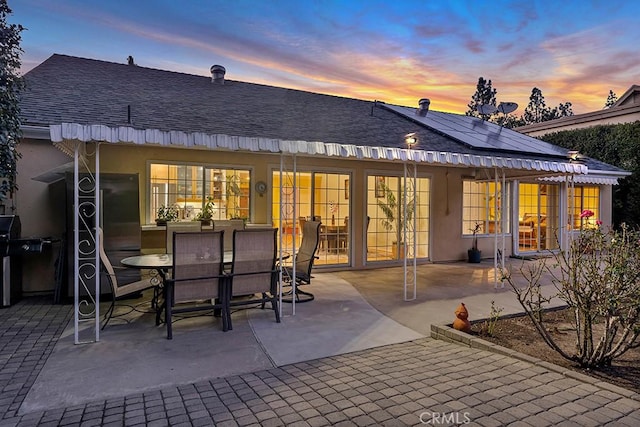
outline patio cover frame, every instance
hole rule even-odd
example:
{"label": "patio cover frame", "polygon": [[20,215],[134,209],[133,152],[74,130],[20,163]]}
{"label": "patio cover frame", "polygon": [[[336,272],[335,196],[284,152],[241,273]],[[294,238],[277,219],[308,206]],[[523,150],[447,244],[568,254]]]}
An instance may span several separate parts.
{"label": "patio cover frame", "polygon": [[[419,164],[492,169],[496,171],[502,170],[504,178],[505,170],[527,171],[531,176],[546,177],[562,175],[587,174],[588,170],[585,165],[578,163],[506,157],[491,155],[479,155],[393,147],[361,146],[346,144],[244,137],[217,134],[193,133],[152,129],[139,129],[128,126],[86,125],[75,123],[64,123],[49,126],[50,138],[56,147],[74,158],[74,183],[76,187],[74,194],[74,205],[79,208],[81,200],[78,190],[78,167],[81,161],[86,160],[86,143],[95,143],[95,205],[96,225],[100,214],[99,185],[100,178],[99,147],[105,143],[113,144],[146,145],[180,148],[258,152],[281,154],[281,175],[284,169],[283,158],[288,155],[293,156],[293,172],[297,173],[296,156],[313,156],[338,157],[353,160],[403,162],[406,178],[408,162],[413,165],[414,178]],[[100,263],[95,246],[97,239],[97,229],[91,242],[82,240],[78,234],[80,212],[76,209],[74,221],[75,270],[74,281],[74,335],[76,344],[85,343],[79,339],[79,316],[82,303],[78,298],[79,286],[85,277],[81,276],[78,247],[93,243],[93,269],[95,273],[94,318],[94,342],[99,341]],[[413,286],[415,295],[415,218],[414,214],[413,264],[413,275],[407,275],[407,259],[404,260],[404,282],[405,300],[408,285]],[[281,300],[282,277],[280,276],[280,296]],[[292,308],[295,315],[295,302]],[[415,182],[413,189],[415,197]]]}

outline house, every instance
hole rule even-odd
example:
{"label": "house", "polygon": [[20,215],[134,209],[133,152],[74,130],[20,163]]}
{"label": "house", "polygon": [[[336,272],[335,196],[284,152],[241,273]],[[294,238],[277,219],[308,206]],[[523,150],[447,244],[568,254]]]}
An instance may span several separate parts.
{"label": "house", "polygon": [[[279,226],[281,242],[292,247],[300,243],[300,220],[319,217],[323,225],[317,269],[359,269],[402,264],[406,257],[422,262],[465,261],[472,242],[472,231],[478,223],[479,248],[491,259],[498,248],[505,254],[520,254],[558,248],[565,236],[558,242],[551,230],[574,230],[586,225],[578,213],[590,208],[605,225],[611,222],[612,187],[627,172],[589,158],[572,158],[569,151],[477,118],[432,110],[426,98],[409,107],[237,81],[221,65],[211,67],[212,77],[152,69],[139,66],[55,54],[26,74],[27,89],[21,102],[23,135],[16,202],[25,235],[62,235],[73,226],[67,213],[70,196],[81,209],[80,227],[84,230],[94,221],[94,195],[83,201],[82,182],[73,183],[79,195],[68,194],[72,168],[103,174],[135,174],[138,179],[138,220],[143,252],[162,250],[164,228],[155,224],[155,211],[162,205],[176,205],[181,220],[193,220],[209,198],[215,203],[214,219],[243,218],[247,223]],[[25,292],[52,290],[52,258],[25,260]],[[117,200],[100,208],[99,215],[117,215],[127,202]]]}
{"label": "house", "polygon": [[634,122],[640,120],[640,85],[633,85],[609,108],[587,113],[569,116],[553,120],[518,127],[516,130],[530,136],[539,137],[549,133],[586,128],[598,125],[611,125]]}

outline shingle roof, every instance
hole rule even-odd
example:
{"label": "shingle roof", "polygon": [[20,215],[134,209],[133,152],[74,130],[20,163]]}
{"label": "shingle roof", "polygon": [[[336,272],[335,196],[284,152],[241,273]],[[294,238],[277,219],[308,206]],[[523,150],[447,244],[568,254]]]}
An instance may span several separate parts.
{"label": "shingle roof", "polygon": [[[487,155],[487,151],[470,147],[445,134],[438,132],[379,105],[375,102],[237,81],[227,79],[224,84],[215,84],[207,77],[55,54],[25,75],[27,86],[21,101],[22,125],[43,126],[65,123],[96,124],[168,131],[197,132],[238,136],[310,141],[367,146],[404,148],[404,134],[416,132],[420,145],[413,148],[454,153]],[[503,152],[494,149],[491,153],[507,157],[565,160],[562,156],[550,156]],[[600,170],[619,170],[608,165],[598,164]]]}

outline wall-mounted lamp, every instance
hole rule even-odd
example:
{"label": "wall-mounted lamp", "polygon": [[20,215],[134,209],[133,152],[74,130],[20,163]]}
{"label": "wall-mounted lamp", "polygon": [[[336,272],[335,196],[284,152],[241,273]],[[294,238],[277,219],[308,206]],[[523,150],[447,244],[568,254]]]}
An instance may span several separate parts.
{"label": "wall-mounted lamp", "polygon": [[410,133],[406,135],[405,136],[405,142],[409,148],[413,147],[416,143],[417,145],[418,140],[415,131],[414,133]]}

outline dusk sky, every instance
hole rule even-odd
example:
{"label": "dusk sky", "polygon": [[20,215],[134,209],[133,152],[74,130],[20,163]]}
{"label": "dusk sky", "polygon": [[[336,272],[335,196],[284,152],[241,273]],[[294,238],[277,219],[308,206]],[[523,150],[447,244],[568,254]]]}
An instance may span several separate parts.
{"label": "dusk sky", "polygon": [[181,0],[7,0],[13,12],[8,21],[25,26],[22,36],[24,73],[55,53],[125,63],[130,54],[140,66],[207,76],[212,64],[224,65],[230,79],[417,107],[419,98],[429,98],[433,110],[465,113],[480,76],[492,80],[499,101],[513,101],[521,105],[515,114],[522,115],[533,87],[540,88],[549,107],[571,101],[575,115],[601,109],[611,88],[619,98],[632,84],[640,84],[640,1],[473,1],[281,0]]}

